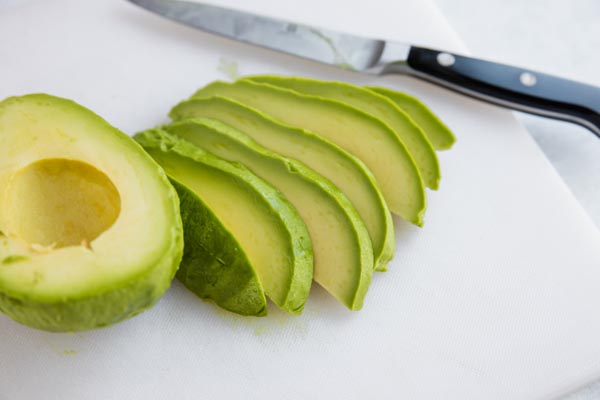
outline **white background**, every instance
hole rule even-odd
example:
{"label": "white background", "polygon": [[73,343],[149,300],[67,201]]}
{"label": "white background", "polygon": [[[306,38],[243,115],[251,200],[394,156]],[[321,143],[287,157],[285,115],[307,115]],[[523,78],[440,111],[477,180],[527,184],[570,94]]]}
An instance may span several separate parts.
{"label": "white background", "polygon": [[[600,86],[600,1],[590,0],[434,0],[438,6],[473,54],[480,57],[522,66]],[[600,140],[588,131],[575,125],[519,114],[519,117],[596,224],[600,227]]]}
{"label": "white background", "polygon": [[[474,55],[511,64],[519,65],[600,86],[600,13],[600,2],[596,0],[483,0],[434,0]],[[522,114],[517,117],[522,121],[596,225],[600,226],[600,140],[588,131],[574,125]],[[569,396],[569,400],[590,400],[600,398],[600,381]]]}

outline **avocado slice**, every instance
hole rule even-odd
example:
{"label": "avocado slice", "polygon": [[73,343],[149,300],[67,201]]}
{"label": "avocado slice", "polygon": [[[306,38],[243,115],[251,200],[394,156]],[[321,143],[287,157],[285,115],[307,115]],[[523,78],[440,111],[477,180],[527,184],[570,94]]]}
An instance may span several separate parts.
{"label": "avocado slice", "polygon": [[424,185],[419,172],[411,156],[392,130],[386,125],[374,117],[359,110],[338,101],[299,93],[267,84],[257,83],[245,80],[240,80],[233,83],[227,83],[219,81],[214,82],[197,91],[191,98],[198,98],[218,95],[234,99],[264,112],[275,119],[287,124],[308,129],[335,143],[360,159],[373,173],[382,192],[390,210],[408,221],[422,226],[425,207]]}
{"label": "avocado slice", "polygon": [[314,279],[339,301],[351,310],[357,310],[361,308],[370,283],[373,270],[373,258],[372,247],[367,229],[350,202],[340,190],[324,178],[298,161],[288,159],[263,147],[241,132],[219,121],[205,118],[198,118],[179,121],[162,128],[218,156],[230,161],[242,163],[255,173],[278,188],[296,208],[306,224],[312,241],[314,254]]}
{"label": "avocado slice", "polygon": [[56,332],[89,330],[113,324],[137,314],[153,305],[168,288],[180,262],[183,250],[183,235],[177,195],[163,171],[134,141],[89,110],[69,100],[42,94],[6,98],[0,105],[0,228],[3,233],[0,239],[0,310],[16,321],[35,328]]}
{"label": "avocado slice", "polygon": [[263,289],[253,265],[250,262],[242,247],[206,203],[201,200],[195,193],[172,178],[171,180],[180,197],[180,206],[184,231],[184,255],[176,276],[188,289],[201,298],[213,300],[217,305],[224,309],[241,315],[256,316],[263,316],[267,314],[266,300]]}
{"label": "avocado slice", "polygon": [[436,150],[443,150],[450,149],[456,140],[452,132],[425,104],[415,97],[401,92],[391,90],[386,88],[376,87],[366,87],[370,90],[388,98],[409,115],[422,129]]}
{"label": "avocado slice", "polygon": [[367,227],[372,243],[376,269],[380,271],[385,270],[388,263],[393,257],[395,243],[393,222],[388,208],[372,174],[362,162],[336,145],[308,131],[281,124],[257,110],[230,99],[217,96],[207,98],[200,98],[184,101],[173,108],[169,115],[174,120],[198,117],[206,117],[219,120],[245,133],[261,145],[286,157],[298,160],[329,180],[334,184],[349,198]]}
{"label": "avocado slice", "polygon": [[282,309],[292,313],[301,313],[309,293],[313,275],[313,252],[309,234],[305,224],[296,210],[280,192],[239,163],[231,163],[219,158],[188,142],[159,129],[139,133],[134,137],[144,148],[165,170],[170,177],[186,187],[204,201],[218,217],[228,231],[235,237],[256,270],[266,295]]}
{"label": "avocado slice", "polygon": [[255,82],[272,84],[276,86],[293,90],[297,92],[312,95],[338,100],[372,115],[388,125],[395,133],[411,154],[427,187],[434,190],[438,189],[440,178],[440,169],[435,150],[421,129],[407,114],[388,98],[365,88],[338,81],[325,81],[306,78],[265,75],[243,78]]}

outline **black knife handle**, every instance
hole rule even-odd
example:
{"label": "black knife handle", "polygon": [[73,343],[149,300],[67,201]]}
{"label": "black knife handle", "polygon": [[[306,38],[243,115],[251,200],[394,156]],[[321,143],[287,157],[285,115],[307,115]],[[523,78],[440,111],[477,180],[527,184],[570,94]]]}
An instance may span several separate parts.
{"label": "black knife handle", "polygon": [[411,47],[406,63],[408,67],[404,72],[473,97],[513,109],[577,123],[589,129],[600,138],[600,88],[585,84],[521,68],[477,59],[435,50],[417,47]]}

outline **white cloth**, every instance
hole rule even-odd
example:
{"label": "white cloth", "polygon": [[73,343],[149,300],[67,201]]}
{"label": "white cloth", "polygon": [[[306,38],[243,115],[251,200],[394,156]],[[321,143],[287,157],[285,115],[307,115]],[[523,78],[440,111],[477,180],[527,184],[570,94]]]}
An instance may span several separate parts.
{"label": "white cloth", "polygon": [[[156,307],[126,322],[102,330],[72,334],[53,334],[25,328],[0,315],[0,400],[9,399],[260,399],[470,399],[547,398],[566,392],[600,376],[600,319],[596,318],[600,296],[600,235],[526,132],[508,111],[479,103],[405,77],[375,78],[330,68],[201,33],[150,14],[122,0],[25,0],[0,2],[0,97],[42,91],[77,100],[129,134],[165,122],[170,107],[213,79],[227,79],[217,66],[235,61],[241,74],[279,73],[338,79],[363,84],[382,85],[412,93],[424,100],[454,131],[458,139],[454,149],[440,154],[443,177],[439,192],[428,192],[428,210],[423,230],[397,220],[397,256],[386,274],[376,274],[362,312],[350,313],[319,288],[314,288],[303,316],[289,316],[270,307],[270,316],[260,319],[237,317],[198,299],[176,282]],[[461,51],[464,47],[433,5],[423,0],[322,1],[220,0],[222,4],[350,32],[390,38]]]}

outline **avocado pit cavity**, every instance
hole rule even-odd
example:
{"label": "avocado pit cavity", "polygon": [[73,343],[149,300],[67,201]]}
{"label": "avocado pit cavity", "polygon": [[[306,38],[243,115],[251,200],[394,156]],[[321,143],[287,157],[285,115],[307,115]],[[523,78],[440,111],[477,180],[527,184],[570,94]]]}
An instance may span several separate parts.
{"label": "avocado pit cavity", "polygon": [[39,160],[24,167],[15,173],[7,190],[8,220],[9,225],[6,230],[15,236],[33,245],[57,248],[82,245],[89,248],[91,242],[113,225],[120,213],[121,203],[119,192],[108,176],[91,165],[81,161],[56,158]]}

